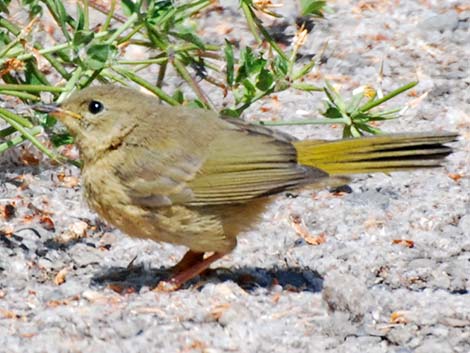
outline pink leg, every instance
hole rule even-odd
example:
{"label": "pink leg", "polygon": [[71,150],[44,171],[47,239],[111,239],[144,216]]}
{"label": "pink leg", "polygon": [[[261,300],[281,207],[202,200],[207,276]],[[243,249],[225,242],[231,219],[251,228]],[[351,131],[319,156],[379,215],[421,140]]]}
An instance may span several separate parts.
{"label": "pink leg", "polygon": [[197,253],[190,250],[174,268],[176,270],[172,278],[167,281],[160,282],[154,290],[159,291],[173,291],[181,287],[185,283],[203,272],[214,262],[223,257],[226,253],[217,252],[204,259],[202,257],[203,253]]}

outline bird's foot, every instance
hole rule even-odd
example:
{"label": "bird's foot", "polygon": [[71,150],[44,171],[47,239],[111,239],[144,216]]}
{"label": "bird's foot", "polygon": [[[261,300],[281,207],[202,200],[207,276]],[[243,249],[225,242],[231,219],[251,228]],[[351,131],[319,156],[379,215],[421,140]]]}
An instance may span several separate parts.
{"label": "bird's foot", "polygon": [[185,255],[181,261],[174,267],[174,275],[169,280],[160,282],[154,289],[154,291],[163,292],[175,291],[187,282],[203,272],[213,263],[225,255],[225,253],[216,252],[204,259],[203,257],[203,253],[197,253],[190,250]]}

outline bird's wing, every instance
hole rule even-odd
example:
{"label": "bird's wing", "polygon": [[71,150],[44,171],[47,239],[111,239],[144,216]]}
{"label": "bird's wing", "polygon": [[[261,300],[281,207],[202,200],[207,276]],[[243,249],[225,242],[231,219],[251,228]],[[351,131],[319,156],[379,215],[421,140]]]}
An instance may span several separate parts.
{"label": "bird's wing", "polygon": [[[241,123],[235,123],[211,117],[206,120],[192,117],[192,119],[181,119],[176,128],[163,132],[159,129],[141,126],[134,131],[136,137],[130,136],[119,152],[127,161],[116,168],[115,173],[126,187],[129,195],[135,203],[148,207],[156,207],[179,204],[189,206],[203,206],[242,203],[255,198],[272,194],[324,179],[328,175],[319,169],[301,166],[297,162],[296,150],[291,143],[292,138],[265,128]],[[147,136],[147,141],[136,138],[139,136]],[[194,113],[182,110],[182,115]],[[138,130],[146,130],[145,134]]]}
{"label": "bird's wing", "polygon": [[187,204],[193,206],[199,206],[238,203],[245,202],[258,197],[274,194],[325,178],[327,174],[318,169],[301,166],[297,163],[296,149],[291,145],[292,137],[258,126],[237,123],[229,125],[220,131],[211,143],[204,163],[194,178],[187,183],[194,196]]}

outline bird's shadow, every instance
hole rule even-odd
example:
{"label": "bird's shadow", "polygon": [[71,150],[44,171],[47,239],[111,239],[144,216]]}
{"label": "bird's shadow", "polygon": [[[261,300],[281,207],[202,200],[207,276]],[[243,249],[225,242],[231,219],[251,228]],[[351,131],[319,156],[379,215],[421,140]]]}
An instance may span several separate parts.
{"label": "bird's shadow", "polygon": [[[252,292],[259,288],[271,289],[276,286],[280,286],[283,290],[287,290],[297,292],[320,292],[323,287],[323,278],[315,271],[307,268],[293,267],[280,268],[276,267],[269,268],[251,267],[244,267],[235,269],[219,268],[208,270],[202,275],[190,281],[183,286],[183,289],[191,287],[201,288],[207,283],[220,283],[228,281],[232,281],[248,292]],[[104,269],[95,274],[91,280],[91,286],[109,286],[114,289],[118,288],[120,292],[124,292],[133,291],[138,292],[142,287],[155,288],[161,280],[167,280],[170,276],[170,270],[163,268],[157,269],[142,265],[133,265],[128,267],[112,267]]]}

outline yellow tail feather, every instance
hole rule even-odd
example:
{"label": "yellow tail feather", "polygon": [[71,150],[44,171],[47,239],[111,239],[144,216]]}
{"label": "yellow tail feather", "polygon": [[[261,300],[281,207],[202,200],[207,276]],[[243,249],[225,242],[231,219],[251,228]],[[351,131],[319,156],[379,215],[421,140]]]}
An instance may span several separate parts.
{"label": "yellow tail feather", "polygon": [[453,133],[441,132],[443,133],[426,133],[394,134],[330,141],[308,140],[292,142],[297,152],[297,159],[300,164],[322,169],[331,175],[342,175],[362,173],[399,171],[420,168],[438,167],[443,159],[453,150],[443,144],[455,141],[458,135]]}

